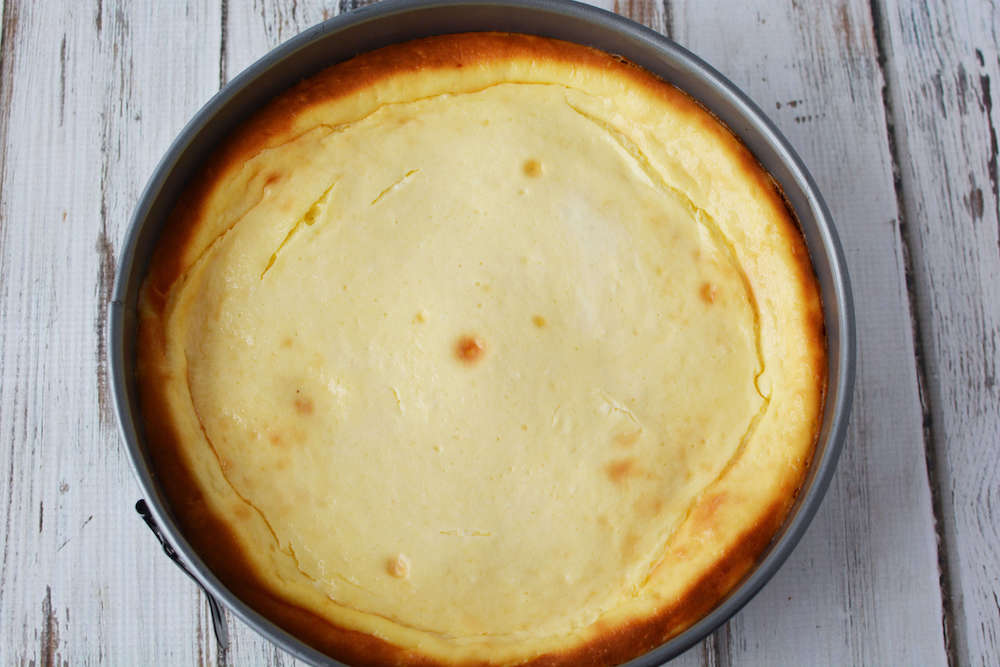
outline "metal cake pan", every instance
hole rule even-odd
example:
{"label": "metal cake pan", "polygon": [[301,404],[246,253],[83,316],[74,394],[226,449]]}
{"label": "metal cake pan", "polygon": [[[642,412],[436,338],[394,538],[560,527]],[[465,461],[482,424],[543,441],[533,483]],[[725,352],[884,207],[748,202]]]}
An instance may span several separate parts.
{"label": "metal cake pan", "polygon": [[[855,374],[855,332],[853,302],[843,252],[827,208],[810,174],[785,138],[751,100],[707,63],[658,33],[612,13],[566,0],[388,0],[329,20],[311,28],[272,50],[225,86],[187,124],[157,166],[139,200],[122,247],[109,316],[108,352],[114,400],[122,436],[146,503],[136,506],[164,544],[165,551],[206,590],[216,618],[220,603],[262,635],[302,661],[319,665],[341,665],[265,619],[222,585],[180,533],[150,462],[143,433],[135,380],[136,303],[155,242],[180,190],[223,137],[273,96],[311,74],[354,55],[394,43],[431,35],[472,31],[522,32],[581,43],[627,58],[687,92],[731,128],[779,184],[802,229],[821,289],[828,347],[828,385],[822,425],[812,465],[792,511],[755,569],[712,611],[680,635],[627,664],[631,667],[657,666],[692,647],[741,609],[779,569],[804,533],[821,502],[834,471],[845,437]],[[217,623],[217,632],[224,642],[225,626]]]}

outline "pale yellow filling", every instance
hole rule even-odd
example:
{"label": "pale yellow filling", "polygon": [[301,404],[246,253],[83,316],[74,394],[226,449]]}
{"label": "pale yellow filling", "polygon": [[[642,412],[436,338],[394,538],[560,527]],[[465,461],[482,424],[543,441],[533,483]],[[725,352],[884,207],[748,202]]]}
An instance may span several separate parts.
{"label": "pale yellow filling", "polygon": [[[235,491],[259,511],[296,567],[282,570],[288,585],[314,586],[335,601],[413,627],[455,637],[561,632],[588,624],[642,584],[692,500],[727,464],[763,403],[754,386],[757,358],[753,310],[738,266],[684,199],[649,176],[642,159],[573,105],[578,95],[559,86],[506,84],[469,94],[388,106],[342,132],[319,128],[265,156],[269,164],[299,161],[279,189],[272,189],[204,256],[179,296],[185,317],[175,319],[177,342],[183,341],[193,405]],[[479,340],[477,358],[467,360],[458,348],[464,335]],[[398,553],[409,559],[407,576],[393,576]]]}

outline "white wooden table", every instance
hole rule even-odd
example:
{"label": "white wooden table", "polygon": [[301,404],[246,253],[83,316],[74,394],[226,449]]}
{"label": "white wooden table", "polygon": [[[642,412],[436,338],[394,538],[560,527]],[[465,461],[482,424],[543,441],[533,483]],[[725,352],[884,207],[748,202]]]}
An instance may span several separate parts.
{"label": "white wooden table", "polygon": [[[614,0],[613,9],[661,31],[708,60],[757,101],[798,149],[828,201],[845,246],[858,305],[859,375],[850,437],[824,504],[799,548],[763,592],[726,626],[678,660],[679,665],[999,664],[1000,649],[1000,197],[998,193],[998,129],[1000,125],[1000,8],[984,0],[905,2],[886,0],[731,2],[724,0]],[[120,444],[108,393],[104,326],[117,253],[139,191],[176,132],[221,85],[270,48],[316,22],[354,7],[352,0],[192,0],[174,2],[0,0],[0,521],[0,664],[290,664],[294,661],[230,617],[231,648],[217,649],[204,597],[166,557],[132,509],[139,492]]]}

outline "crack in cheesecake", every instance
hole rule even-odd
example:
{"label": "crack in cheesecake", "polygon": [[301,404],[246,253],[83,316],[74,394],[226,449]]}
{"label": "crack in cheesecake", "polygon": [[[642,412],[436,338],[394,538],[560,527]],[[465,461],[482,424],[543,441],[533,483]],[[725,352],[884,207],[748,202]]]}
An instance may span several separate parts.
{"label": "crack in cheesecake", "polygon": [[294,224],[285,237],[271,255],[266,266],[261,273],[260,278],[262,280],[270,268],[273,266],[282,250],[291,240],[302,226],[312,226],[317,220],[326,210],[337,182],[335,180],[315,202],[314,201],[304,215],[298,220]]}

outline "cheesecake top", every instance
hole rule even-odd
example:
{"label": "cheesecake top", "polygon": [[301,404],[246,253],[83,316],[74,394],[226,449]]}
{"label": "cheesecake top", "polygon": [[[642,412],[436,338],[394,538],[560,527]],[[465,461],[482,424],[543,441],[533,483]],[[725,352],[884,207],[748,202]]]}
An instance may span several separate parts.
{"label": "cheesecake top", "polygon": [[230,588],[273,621],[335,657],[364,664],[610,664],[637,656],[687,627],[719,602],[758,559],[787,514],[809,464],[822,410],[826,361],[820,300],[803,239],[774,182],[728,129],[684,93],[629,62],[583,46],[525,35],[473,33],[430,38],[379,49],[332,67],[285,92],[243,124],[219,147],[182,194],[159,242],[140,300],[139,383],[154,467],[186,537]]}

